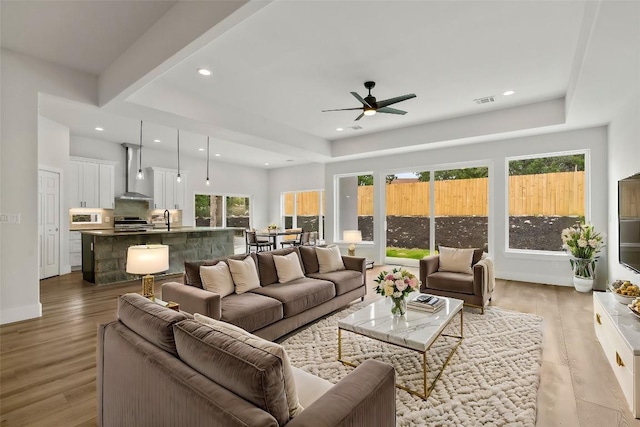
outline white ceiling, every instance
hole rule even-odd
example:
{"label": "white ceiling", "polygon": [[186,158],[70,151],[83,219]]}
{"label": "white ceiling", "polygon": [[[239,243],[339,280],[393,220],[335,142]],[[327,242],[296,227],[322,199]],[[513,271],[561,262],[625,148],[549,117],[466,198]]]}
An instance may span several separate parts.
{"label": "white ceiling", "polygon": [[1,0],[1,43],[3,47],[97,75],[101,73],[137,39],[176,3],[176,1],[104,1],[94,0],[72,1],[22,1]]}
{"label": "white ceiling", "polygon": [[[182,48],[182,54],[170,54],[160,66],[150,65],[145,78],[127,86],[126,95],[102,108],[78,104],[43,95],[40,113],[71,128],[71,133],[112,142],[138,142],[139,120],[145,119],[145,135],[163,140],[156,148],[175,151],[175,127],[183,130],[186,152],[195,152],[210,134],[223,160],[260,167],[279,167],[298,162],[341,160],[337,146],[371,133],[499,110],[515,112],[515,107],[568,96],[572,110],[594,115],[595,101],[572,96],[571,86],[579,80],[582,92],[597,85],[597,73],[583,72],[584,63],[599,64],[598,56],[584,54],[591,44],[592,24],[586,17],[596,17],[599,3],[580,1],[322,1],[261,1],[254,11],[232,21],[211,20],[218,24],[198,38],[198,51],[193,43]],[[108,68],[137,38],[162,24],[158,20],[176,3],[160,1],[116,1],[18,2],[2,0],[2,46],[91,73],[108,74]],[[354,122],[357,111],[321,113],[323,109],[358,107],[358,103],[348,92],[355,91],[365,96],[364,80],[378,83],[372,93],[379,100],[414,92],[418,97],[392,106],[409,112],[404,116],[380,114]],[[632,45],[634,40],[623,40],[611,29],[609,38],[596,34],[605,52],[610,43]],[[362,147],[361,157],[399,147]],[[495,95],[495,103],[476,105],[473,98]],[[207,78],[195,73],[198,67],[210,67],[214,75]],[[543,132],[542,126],[518,129],[519,134]],[[517,91],[512,97],[502,96],[505,90]],[[166,43],[146,37],[145,43]],[[95,126],[104,126],[105,132],[96,133]],[[349,129],[356,123],[362,130]]]}

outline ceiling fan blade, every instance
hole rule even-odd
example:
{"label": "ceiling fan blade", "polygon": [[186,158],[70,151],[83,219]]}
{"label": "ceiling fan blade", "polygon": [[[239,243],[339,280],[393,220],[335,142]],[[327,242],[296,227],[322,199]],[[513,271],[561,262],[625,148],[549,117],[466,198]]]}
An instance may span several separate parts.
{"label": "ceiling fan blade", "polygon": [[358,121],[359,120],[364,116],[364,112],[360,114],[354,121]]}
{"label": "ceiling fan blade", "polygon": [[361,107],[355,107],[357,108],[350,108],[340,109],[322,110],[322,112],[340,111],[360,110],[364,109]]}
{"label": "ceiling fan blade", "polygon": [[405,95],[380,101],[377,102],[378,108],[380,108],[384,107],[416,97],[416,95],[414,94],[409,94]]}
{"label": "ceiling fan blade", "polygon": [[350,92],[354,97],[360,101],[363,105],[371,108],[371,105],[364,100],[360,95],[355,92]]}
{"label": "ceiling fan blade", "polygon": [[386,113],[395,114],[404,115],[408,112],[405,111],[389,107],[381,107],[383,108],[378,108],[377,111],[379,113]]}

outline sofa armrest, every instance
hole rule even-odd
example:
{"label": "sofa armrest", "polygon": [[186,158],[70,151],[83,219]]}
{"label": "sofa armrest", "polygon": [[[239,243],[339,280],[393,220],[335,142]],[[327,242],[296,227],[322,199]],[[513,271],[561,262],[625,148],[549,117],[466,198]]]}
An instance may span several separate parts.
{"label": "sofa armrest", "polygon": [[346,270],[350,270],[357,271],[362,273],[362,279],[363,285],[366,285],[366,267],[365,258],[352,256],[344,256],[343,254],[342,259]]}
{"label": "sofa armrest", "polygon": [[175,282],[170,282],[162,285],[162,297],[164,301],[172,301],[180,304],[180,310],[190,313],[199,313],[218,320],[221,318],[221,300],[220,295],[209,291]]}
{"label": "sofa armrest", "polygon": [[488,293],[488,275],[487,266],[485,260],[481,260],[473,265],[473,291],[475,295],[482,296]]}
{"label": "sofa armrest", "polygon": [[334,427],[377,426],[382,427],[395,426],[396,415],[395,384],[395,371],[393,367],[385,363],[369,358],[360,365],[287,424],[288,427]]}
{"label": "sofa armrest", "polygon": [[427,289],[427,277],[432,274],[438,271],[439,265],[439,255],[432,255],[423,258],[419,262],[419,271],[420,279],[421,283],[420,290],[423,291]]}

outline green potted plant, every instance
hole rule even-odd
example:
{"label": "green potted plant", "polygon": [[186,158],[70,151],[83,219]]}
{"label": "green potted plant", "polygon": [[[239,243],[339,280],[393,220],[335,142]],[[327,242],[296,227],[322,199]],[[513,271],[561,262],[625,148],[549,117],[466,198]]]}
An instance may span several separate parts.
{"label": "green potted plant", "polygon": [[563,244],[563,249],[571,254],[570,262],[573,272],[573,283],[576,290],[580,292],[588,292],[592,290],[595,277],[595,268],[598,257],[597,255],[604,246],[604,240],[602,234],[595,231],[593,225],[582,223],[563,230],[561,235]]}

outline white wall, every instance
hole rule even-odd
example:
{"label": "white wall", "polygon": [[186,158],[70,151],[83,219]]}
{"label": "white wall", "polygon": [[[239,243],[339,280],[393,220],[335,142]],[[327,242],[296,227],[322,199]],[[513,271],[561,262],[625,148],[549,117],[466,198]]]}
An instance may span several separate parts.
{"label": "white wall", "polygon": [[60,223],[59,268],[60,274],[70,273],[71,269],[69,262],[69,223],[68,219],[69,199],[69,192],[65,190],[68,185],[69,169],[69,128],[40,115],[38,117],[38,154],[39,168],[60,173]]}
{"label": "white wall", "polygon": [[619,279],[631,280],[635,283],[640,283],[640,275],[620,265],[619,261],[618,241],[619,237],[618,228],[618,180],[640,172],[640,98],[636,95],[612,121],[609,126],[609,167],[608,186],[610,211],[608,221],[608,238],[609,276],[611,281]]}
{"label": "white wall", "polygon": [[[357,253],[379,262],[383,260],[385,248],[384,229],[384,176],[389,173],[404,171],[415,171],[436,165],[445,165],[452,167],[461,162],[481,162],[489,165],[490,182],[489,221],[489,250],[495,261],[498,276],[507,279],[571,286],[572,274],[568,260],[564,254],[524,255],[506,251],[506,226],[507,221],[506,202],[507,186],[505,157],[550,153],[573,150],[589,149],[591,162],[589,180],[591,187],[591,209],[590,220],[598,230],[606,231],[608,208],[608,186],[606,182],[607,170],[607,127],[587,129],[453,147],[327,164],[325,170],[326,207],[327,214],[325,238],[330,241],[333,236],[334,222],[334,174],[374,171],[375,183],[377,187],[374,199],[374,245],[358,245]],[[606,281],[607,256],[603,253],[598,266],[598,287],[603,288]]]}
{"label": "white wall", "polygon": [[1,81],[1,125],[0,212],[21,214],[20,224],[0,224],[0,324],[41,316],[38,271],[37,187],[38,165],[38,93],[45,93],[93,105],[97,105],[97,77],[13,52],[3,48],[0,53]]}
{"label": "white wall", "polygon": [[[206,173],[206,159],[185,156],[181,153],[181,174],[185,179],[185,197],[193,202],[195,194],[206,194],[243,195],[252,197],[252,216],[254,224],[266,224],[268,205],[268,173],[266,169],[254,168],[211,160],[210,167],[210,184],[208,188],[205,183]],[[123,193],[125,189],[124,177],[126,164],[124,147],[117,143],[71,135],[70,155],[120,162],[115,167],[115,191],[116,195]],[[172,169],[177,169],[177,160],[176,153],[143,147],[142,160],[143,169],[150,167],[158,167]],[[184,226],[193,226],[195,221],[194,202],[186,203],[182,217]],[[136,181],[136,189],[130,189],[152,196],[153,192],[150,178],[145,174],[146,179],[141,183]]]}

